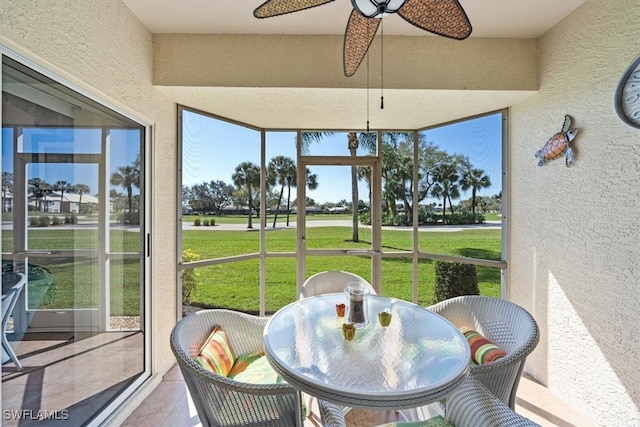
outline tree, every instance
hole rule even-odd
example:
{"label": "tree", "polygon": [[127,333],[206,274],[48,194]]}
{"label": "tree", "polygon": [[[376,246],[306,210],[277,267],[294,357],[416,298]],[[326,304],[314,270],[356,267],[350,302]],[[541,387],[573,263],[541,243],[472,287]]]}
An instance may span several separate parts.
{"label": "tree", "polygon": [[[287,202],[287,217],[286,222],[287,228],[289,225],[290,215],[290,211],[291,187],[295,188],[297,186],[296,180],[297,172],[294,168],[292,175],[289,176],[287,182],[288,191]],[[305,172],[306,176],[306,186],[311,190],[317,189],[319,185],[317,179],[317,174],[312,174],[309,168],[306,168]],[[315,205],[315,201],[307,196],[305,199],[305,206],[311,206]]]}
{"label": "tree", "polygon": [[119,193],[116,189],[111,189],[109,194],[111,202],[115,211],[119,211],[124,209],[126,205],[126,199],[123,194]]}
{"label": "tree", "polygon": [[232,203],[234,187],[220,180],[213,180],[208,183],[204,182],[200,184],[195,184],[186,190],[188,195],[188,204],[192,210],[206,213],[211,212],[220,213],[224,208]]}
{"label": "tree", "polygon": [[475,219],[476,195],[478,190],[482,188],[487,188],[491,186],[491,182],[489,176],[485,175],[485,171],[480,169],[471,169],[463,173],[460,183],[462,190],[467,191],[465,190],[472,189],[472,194],[471,201],[472,213]]}
{"label": "tree", "polygon": [[[396,212],[396,203],[398,200],[402,201],[406,212],[410,219],[412,208],[411,201],[413,197],[413,142],[409,139],[399,140],[398,134],[392,133],[383,133],[382,154],[383,163],[382,172],[383,195],[386,207],[386,212],[393,216]],[[409,137],[410,133],[404,136]]]}
{"label": "tree", "polygon": [[133,211],[133,188],[134,186],[139,188],[140,182],[140,176],[139,169],[134,166],[121,166],[112,174],[110,182],[113,185],[123,187],[127,191],[128,209],[129,213]]}
{"label": "tree", "polygon": [[212,210],[217,213],[221,213],[224,208],[228,206],[232,203],[232,194],[234,189],[232,185],[228,184],[223,181],[219,180],[213,181],[213,180],[209,182],[210,196],[212,205]]}
{"label": "tree", "polygon": [[[356,157],[357,150],[361,144],[364,149],[370,152],[375,150],[377,137],[377,134],[372,132],[362,132],[358,134],[355,132],[348,132],[348,149],[351,157]],[[359,242],[359,213],[357,208],[359,204],[358,183],[358,173],[357,166],[353,165],[351,167],[351,171],[352,209],[352,242]]]}
{"label": "tree", "polygon": [[78,213],[81,213],[82,209],[82,195],[90,192],[90,187],[84,184],[75,184],[73,187],[73,192],[77,194],[79,194]]}
{"label": "tree", "polygon": [[60,193],[60,213],[62,213],[63,200],[65,191],[69,191],[72,189],[72,185],[66,181],[62,180],[56,182],[53,187],[53,190],[61,192]]}
{"label": "tree", "polygon": [[435,183],[435,175],[438,165],[450,161],[450,156],[446,151],[438,149],[439,147],[430,142],[425,142],[419,141],[419,154],[418,158],[419,166],[418,199],[419,202],[425,199],[430,193],[431,189]]}
{"label": "tree", "polygon": [[51,185],[47,183],[40,178],[36,177],[28,180],[28,184],[31,191],[35,200],[36,208],[37,212],[42,210],[42,206],[41,200],[45,197],[52,192]]}
{"label": "tree", "polygon": [[260,187],[260,167],[250,162],[243,162],[235,168],[235,171],[232,177],[234,184],[241,189],[246,190],[249,213],[248,218],[248,228],[253,228],[252,223],[253,195],[253,190]]}
{"label": "tree", "polygon": [[[285,156],[276,156],[270,160],[268,167],[267,178],[270,184],[274,185],[276,184],[281,186],[279,196],[277,202],[273,223],[273,227],[275,229],[284,191],[286,185],[289,189],[288,202],[290,198],[290,191],[292,180],[295,182],[296,176],[296,166],[294,160]],[[289,203],[287,203],[287,214],[289,210]]]}
{"label": "tree", "polygon": [[5,202],[7,194],[7,191],[13,191],[13,174],[9,172],[2,172],[2,210],[4,213],[6,206],[6,202]]}
{"label": "tree", "polygon": [[357,166],[357,172],[358,180],[364,181],[367,185],[368,193],[368,198],[369,204],[371,204],[372,194],[372,168],[369,166]]}
{"label": "tree", "polygon": [[[401,201],[408,219],[411,220],[414,204],[427,198],[434,183],[433,175],[435,166],[447,158],[446,152],[441,150],[431,142],[427,142],[423,133],[418,133],[417,150],[417,172],[414,178],[414,132],[383,132],[382,137],[382,175],[383,207],[385,212],[394,216],[396,212],[396,202]],[[414,190],[415,186],[417,197],[414,201]]]}
{"label": "tree", "polygon": [[[446,215],[447,200],[451,201],[452,196],[454,199],[459,197],[459,190],[457,184],[459,177],[456,164],[453,162],[440,164],[435,170],[434,175],[434,184],[431,190],[431,196],[438,198],[442,198],[443,202],[442,217],[444,223],[446,223]],[[453,214],[453,208],[450,203],[451,214]]]}

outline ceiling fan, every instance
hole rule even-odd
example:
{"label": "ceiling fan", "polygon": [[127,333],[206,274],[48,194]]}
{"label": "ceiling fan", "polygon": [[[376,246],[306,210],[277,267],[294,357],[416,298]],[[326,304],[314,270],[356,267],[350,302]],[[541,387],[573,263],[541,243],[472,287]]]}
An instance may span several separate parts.
{"label": "ceiling fan", "polygon": [[[468,17],[458,0],[351,0],[353,7],[345,32],[343,60],[345,76],[350,77],[356,72],[368,50],[380,24],[380,18],[392,13],[396,13],[409,23],[419,28],[435,34],[459,40],[467,38],[471,33],[472,29]],[[254,17],[259,18],[266,18],[299,11],[329,3],[335,0],[267,0],[254,10]]]}

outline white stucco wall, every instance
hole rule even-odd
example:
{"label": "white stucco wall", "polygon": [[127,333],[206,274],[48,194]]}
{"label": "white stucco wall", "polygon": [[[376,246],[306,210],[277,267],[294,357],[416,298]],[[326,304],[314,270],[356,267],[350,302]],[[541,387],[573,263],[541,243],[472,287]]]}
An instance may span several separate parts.
{"label": "white stucco wall", "polygon": [[[510,298],[532,311],[541,329],[540,344],[528,360],[526,370],[557,394],[600,426],[640,426],[640,385],[637,368],[640,343],[638,314],[640,305],[640,131],[623,124],[614,113],[613,96],[620,76],[633,59],[640,54],[640,3],[636,0],[589,0],[539,40],[540,92],[511,109],[511,210],[509,268]],[[534,153],[561,127],[565,114],[570,114],[579,130],[574,146],[577,158],[570,168],[565,167],[563,157],[538,168]]]}
{"label": "white stucco wall", "polygon": [[154,372],[164,372],[175,362],[169,347],[169,334],[176,320],[176,173],[176,106],[152,86],[152,36],[130,11],[119,1],[47,0],[0,0],[0,43],[6,47],[104,100],[134,114],[153,126],[151,193],[154,230],[152,236],[152,286],[151,290],[153,331],[152,365]]}

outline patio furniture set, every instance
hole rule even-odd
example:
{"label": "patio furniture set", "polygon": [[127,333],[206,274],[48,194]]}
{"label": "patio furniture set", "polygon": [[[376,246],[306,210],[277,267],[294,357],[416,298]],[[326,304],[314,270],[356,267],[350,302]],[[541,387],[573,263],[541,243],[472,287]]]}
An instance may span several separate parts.
{"label": "patio furniture set", "polygon": [[[311,276],[303,285],[299,300],[282,308],[268,319],[225,309],[204,310],[187,316],[176,324],[169,340],[203,426],[301,426],[312,404],[311,397],[318,399],[319,414],[323,426],[346,426],[345,416],[351,408],[402,411],[409,425],[429,425],[427,419],[459,427],[522,426],[538,425],[514,412],[516,391],[526,358],[537,345],[539,333],[536,322],[526,310],[510,301],[480,296],[463,296],[450,299],[426,308],[398,299],[377,295],[369,283],[351,273],[332,271]],[[349,333],[353,318],[340,312],[341,303],[354,304],[344,292],[351,282],[364,291],[363,306],[367,317]],[[480,359],[494,354],[496,360]],[[310,396],[310,400],[303,401],[303,394]]]}

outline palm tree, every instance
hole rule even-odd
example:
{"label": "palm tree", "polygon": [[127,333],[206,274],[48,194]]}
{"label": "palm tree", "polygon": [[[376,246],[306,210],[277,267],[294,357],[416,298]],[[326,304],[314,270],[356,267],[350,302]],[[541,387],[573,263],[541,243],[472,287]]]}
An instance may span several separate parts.
{"label": "palm tree", "polygon": [[372,168],[369,166],[358,166],[357,171],[358,181],[362,180],[367,184],[369,205],[371,205],[372,193]]}
{"label": "palm tree", "polygon": [[[431,190],[431,195],[434,197],[443,199],[443,206],[442,215],[443,223],[446,223],[446,212],[447,200],[451,203],[451,199],[459,197],[459,190],[457,184],[459,177],[455,162],[448,163],[442,163],[434,170],[434,180],[435,182]],[[453,207],[450,205],[451,212],[453,215]]]}
{"label": "palm tree", "polygon": [[[284,193],[285,186],[290,186],[288,179],[292,174],[295,180],[296,172],[296,166],[294,160],[285,156],[276,156],[270,160],[268,167],[268,173],[267,171],[268,181],[272,184],[277,184],[281,186],[272,227],[275,228],[283,195]],[[287,210],[290,209],[288,205]]]}
{"label": "palm tree", "polygon": [[40,212],[42,207],[41,199],[47,195],[51,193],[52,189],[50,184],[47,183],[38,177],[27,180],[34,198],[36,202],[36,210]]}
{"label": "palm tree", "polygon": [[[294,167],[290,172],[286,179],[287,189],[288,193],[287,198],[287,212],[286,225],[288,228],[290,220],[290,210],[291,192],[291,188],[295,188],[297,185],[297,168]],[[318,180],[317,174],[312,174],[309,168],[306,168],[306,185],[308,189],[313,190],[318,188]],[[305,206],[309,205],[308,200],[313,200],[306,196]]]}
{"label": "palm tree", "polygon": [[[352,242],[359,242],[359,224],[358,209],[359,205],[358,182],[358,170],[356,165],[351,165],[351,172],[352,206]],[[358,134],[355,132],[348,132],[348,147],[351,157],[356,157],[357,150],[361,144],[365,150],[374,151],[376,146],[376,138],[377,134],[372,132],[362,132]]]}
{"label": "palm tree", "polygon": [[91,192],[90,191],[90,187],[84,184],[77,184],[72,187],[74,193],[79,194],[78,213],[81,213],[82,207],[82,198],[83,194]]}
{"label": "palm tree", "polygon": [[128,207],[128,211],[132,213],[133,207],[133,186],[138,187],[139,189],[140,181],[140,168],[133,166],[121,166],[112,174],[110,182],[112,185],[121,186],[126,189],[127,193]]}
{"label": "palm tree", "polygon": [[485,171],[480,169],[471,169],[463,174],[460,182],[462,190],[467,191],[470,187],[472,191],[472,214],[475,219],[476,196],[477,192],[481,188],[487,188],[491,186],[491,182],[489,176],[485,175]]}
{"label": "palm tree", "polygon": [[253,193],[254,189],[260,188],[260,167],[250,162],[243,162],[235,168],[235,172],[232,176],[233,183],[240,188],[244,187],[247,193],[249,214],[248,219],[248,228],[253,228],[252,223]]}
{"label": "palm tree", "polygon": [[8,190],[12,191],[13,187],[13,174],[9,172],[2,172],[2,212],[4,212],[6,207],[6,202],[5,202]]}
{"label": "palm tree", "polygon": [[60,192],[60,213],[62,213],[63,200],[65,191],[69,191],[72,189],[72,185],[66,181],[62,180],[58,181],[54,184],[53,189]]}

